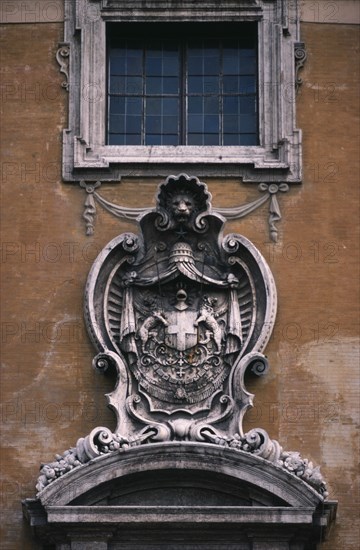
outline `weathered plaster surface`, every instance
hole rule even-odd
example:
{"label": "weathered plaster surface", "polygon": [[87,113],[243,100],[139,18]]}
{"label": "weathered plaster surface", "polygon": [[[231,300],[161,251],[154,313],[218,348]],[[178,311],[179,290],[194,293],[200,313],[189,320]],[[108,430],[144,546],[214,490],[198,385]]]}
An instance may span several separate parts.
{"label": "weathered plaster surface", "polygon": [[[54,454],[98,424],[114,428],[112,414],[104,409],[105,395],[113,389],[112,381],[91,370],[92,348],[84,331],[82,317],[82,293],[87,273],[98,251],[115,235],[135,228],[132,224],[118,221],[104,212],[98,215],[95,237],[85,237],[82,217],[84,197],[79,189],[62,184],[52,162],[60,169],[61,153],[58,130],[66,125],[66,92],[61,89],[62,78],[54,57],[63,32],[60,24],[30,25],[2,27],[2,86],[11,84],[3,91],[2,174],[3,234],[2,250],[2,340],[1,415],[3,439],[1,456],[2,528],[1,536],[4,550],[36,549],[22,523],[20,500],[32,494],[40,460],[52,460]],[[303,23],[301,31],[309,54],[303,73],[304,83],[297,101],[298,126],[303,129],[304,183],[282,202],[283,220],[277,245],[267,241],[267,218],[260,211],[240,222],[229,222],[228,231],[240,232],[253,241],[265,256],[275,277],[279,298],[279,310],[275,332],[267,348],[272,371],[247,389],[256,392],[255,408],[249,415],[248,428],[260,425],[287,447],[299,450],[319,464],[332,490],[331,497],[339,499],[339,514],[331,541],[322,546],[327,550],[357,550],[359,542],[356,529],[358,496],[354,489],[357,432],[356,428],[358,360],[353,351],[353,342],[357,334],[359,258],[355,227],[358,222],[358,68],[354,61],[358,53],[358,30],[355,26],[319,25]],[[116,188],[104,187],[107,199],[130,206],[151,205],[158,181],[129,178]],[[214,205],[229,206],[254,198],[254,188],[207,177]],[[54,343],[50,339],[64,311],[71,325],[62,324]],[[53,361],[44,369],[44,362],[51,352]],[[294,421],[301,405],[302,417]],[[61,289],[54,297],[53,289],[57,287]],[[48,97],[43,91],[50,84]]]}

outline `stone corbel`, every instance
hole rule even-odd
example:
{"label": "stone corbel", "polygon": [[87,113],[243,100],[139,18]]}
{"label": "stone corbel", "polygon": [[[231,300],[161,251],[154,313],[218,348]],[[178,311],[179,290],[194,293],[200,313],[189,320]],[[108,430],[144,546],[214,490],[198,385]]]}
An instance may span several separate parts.
{"label": "stone corbel", "polygon": [[60,67],[60,72],[65,75],[65,79],[61,85],[67,91],[69,91],[69,70],[70,48],[70,43],[59,43],[59,47],[56,54],[56,59]]}

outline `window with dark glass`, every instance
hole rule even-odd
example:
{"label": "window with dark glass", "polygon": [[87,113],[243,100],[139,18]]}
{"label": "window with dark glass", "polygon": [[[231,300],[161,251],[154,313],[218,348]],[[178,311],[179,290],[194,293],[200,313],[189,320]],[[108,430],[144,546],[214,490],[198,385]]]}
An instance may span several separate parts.
{"label": "window with dark glass", "polygon": [[257,23],[221,24],[145,24],[108,24],[108,145],[194,145],[245,146],[258,144],[257,43]]}

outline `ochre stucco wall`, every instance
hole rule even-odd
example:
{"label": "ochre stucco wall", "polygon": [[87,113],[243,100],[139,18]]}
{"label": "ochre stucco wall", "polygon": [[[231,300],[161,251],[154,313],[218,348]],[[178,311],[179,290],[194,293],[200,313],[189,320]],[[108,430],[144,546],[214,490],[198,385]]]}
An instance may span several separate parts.
{"label": "ochre stucco wall", "polygon": [[[114,428],[114,418],[105,405],[104,393],[111,391],[113,381],[94,373],[90,365],[94,352],[85,333],[82,317],[82,295],[87,274],[98,251],[115,235],[134,228],[133,224],[121,222],[99,208],[94,237],[86,237],[82,217],[85,192],[74,186],[60,182],[61,129],[66,127],[67,99],[55,59],[57,43],[62,40],[62,23],[38,24],[6,24],[1,30],[3,126],[1,136],[2,261],[1,474],[2,521],[1,548],[5,550],[37,548],[22,517],[21,499],[33,496],[39,463],[72,446],[98,424]],[[339,500],[338,518],[330,541],[322,545],[325,550],[357,550],[359,543],[356,525],[359,500],[356,488],[358,389],[358,357],[356,349],[358,302],[358,145],[358,28],[352,25],[302,24],[302,35],[309,56],[302,74],[304,82],[297,100],[298,126],[303,129],[304,184],[279,198],[283,219],[279,224],[279,242],[269,242],[266,205],[244,220],[227,224],[227,230],[242,233],[256,244],[267,259],[276,279],[279,298],[279,311],[275,331],[266,351],[272,367],[267,377],[250,382],[248,389],[256,394],[255,407],[247,416],[246,427],[263,427],[288,450],[297,450],[320,466],[329,486],[330,496]],[[109,199],[128,206],[151,206],[159,179],[125,179],[119,186],[103,185],[102,194]],[[256,186],[204,177],[212,193],[214,207],[241,204],[259,197]],[[189,173],[197,174],[194,166]]]}

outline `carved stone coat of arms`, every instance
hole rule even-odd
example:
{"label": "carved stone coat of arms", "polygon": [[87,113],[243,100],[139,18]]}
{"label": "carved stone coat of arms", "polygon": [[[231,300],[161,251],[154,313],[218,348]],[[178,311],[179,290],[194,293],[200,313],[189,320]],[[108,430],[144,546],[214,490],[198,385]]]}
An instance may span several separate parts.
{"label": "carved stone coat of arms", "polygon": [[326,486],[318,468],[295,452],[287,452],[261,428],[254,428],[247,433],[243,432],[243,416],[252,403],[253,395],[246,390],[244,380],[247,370],[259,376],[267,370],[267,361],[262,352],[271,334],[276,314],[276,289],[270,270],[261,254],[250,241],[238,234],[221,235],[225,219],[211,209],[211,197],[205,184],[196,178],[183,174],[169,177],[159,187],[154,210],[146,210],[139,220],[141,234],[125,233],[112,240],[98,256],[89,274],[85,295],[85,317],[90,336],[98,352],[93,362],[95,368],[103,372],[114,370],[116,375],[116,388],[106,397],[118,420],[115,432],[100,426],[51,463],[43,465],[37,486],[46,501],[46,487],[64,474],[102,455],[109,455],[146,444],[159,444],[165,448],[180,442],[184,446],[209,444],[253,455],[287,471],[309,484],[321,497],[326,496]]}
{"label": "carved stone coat of arms", "polygon": [[145,213],[139,220],[142,235],[125,233],[113,240],[100,255],[89,276],[86,298],[86,311],[90,333],[100,353],[95,360],[97,368],[114,363],[123,381],[109,398],[110,405],[117,411],[120,431],[129,432],[129,422],[155,426],[172,438],[184,433],[191,439],[192,430],[211,420],[219,424],[227,418],[235,417],[239,428],[244,411],[251,403],[251,396],[242,385],[243,374],[250,363],[258,374],[265,370],[266,360],[260,353],[269,338],[276,313],[276,290],[271,273],[257,249],[244,237],[232,234],[222,238],[224,218],[211,210],[211,197],[205,184],[193,176],[170,176],[158,189],[156,209]]}

